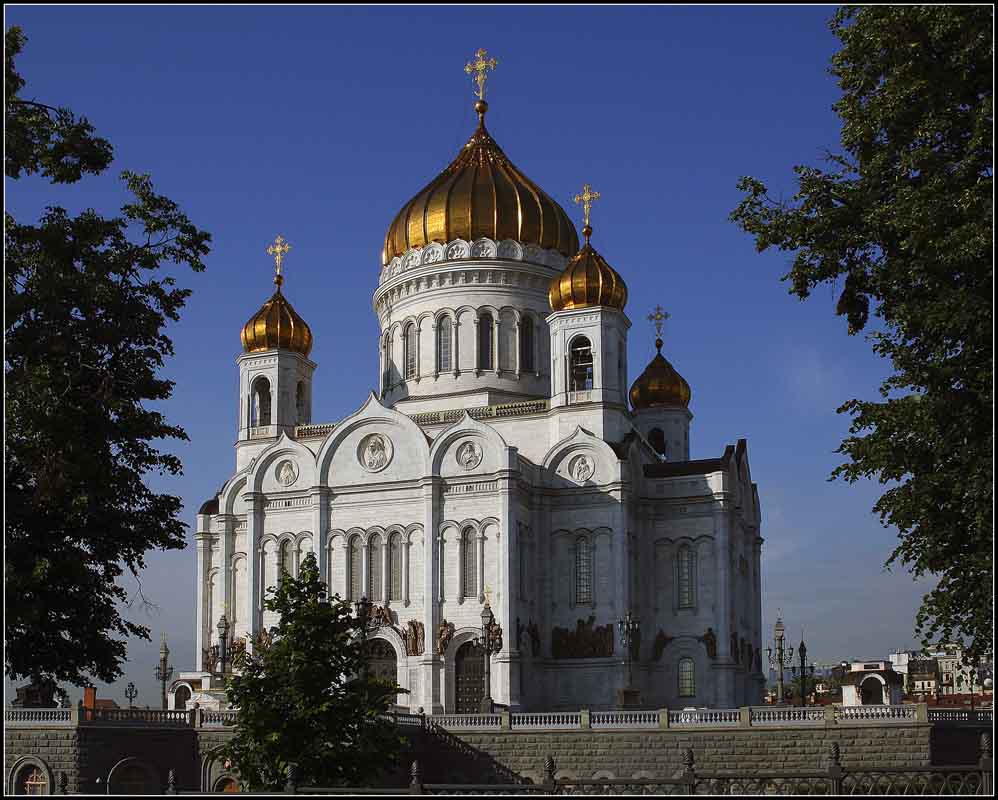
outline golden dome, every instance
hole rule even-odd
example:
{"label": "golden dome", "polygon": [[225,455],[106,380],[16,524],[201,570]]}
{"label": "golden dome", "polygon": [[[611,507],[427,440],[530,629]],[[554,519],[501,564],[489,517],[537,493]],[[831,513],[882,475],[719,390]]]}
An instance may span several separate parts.
{"label": "golden dome", "polygon": [[549,301],[552,311],[557,311],[595,306],[609,306],[623,311],[627,298],[627,287],[622,278],[590,244],[591,227],[587,224],[583,230],[586,240],[584,246],[569,262],[560,275],[551,280],[549,291]]}
{"label": "golden dome", "polygon": [[241,339],[244,352],[249,353],[275,349],[290,350],[308,358],[313,342],[313,337],[308,325],[297,313],[281,292],[282,277],[279,275],[274,278],[278,288],[271,297],[245,324],[241,332]]}
{"label": "golden dome", "polygon": [[632,406],[635,410],[656,407],[688,407],[691,399],[691,388],[687,382],[661,354],[662,338],[657,338],[656,343],[657,353],[630,389],[630,398]]}
{"label": "golden dome", "polygon": [[475,106],[479,114],[478,128],[450,165],[406,204],[397,214],[386,234],[382,257],[383,266],[412,248],[425,246],[431,242],[445,243],[458,238],[470,241],[484,236],[497,241],[512,239],[524,244],[534,244],[546,249],[555,249],[569,257],[578,250],[578,237],[573,222],[561,207],[511,163],[484,127],[484,114],[488,107],[482,99]]}

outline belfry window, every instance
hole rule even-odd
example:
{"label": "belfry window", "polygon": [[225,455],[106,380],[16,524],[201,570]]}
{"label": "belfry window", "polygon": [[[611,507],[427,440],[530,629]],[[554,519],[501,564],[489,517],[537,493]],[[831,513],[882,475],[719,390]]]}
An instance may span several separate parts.
{"label": "belfry window", "polygon": [[483,315],[479,320],[478,330],[479,364],[479,369],[484,370],[488,370],[493,369],[493,361],[494,357],[493,348],[493,321],[491,315]]}
{"label": "belfry window", "polygon": [[575,545],[575,605],[591,605],[593,600],[592,561],[592,550],[588,538],[583,536],[577,539]]}
{"label": "belfry window", "polygon": [[416,326],[411,322],[404,328],[404,344],[405,376],[406,380],[416,377],[417,373],[417,353]]}
{"label": "belfry window", "polygon": [[591,390],[593,386],[593,359],[591,343],[587,337],[579,336],[572,340],[570,348],[570,391],[574,392]]}
{"label": "belfry window", "polygon": [[451,352],[452,336],[452,323],[449,317],[442,317],[439,322],[437,333],[437,370],[440,372],[450,371],[452,368],[452,356]]}
{"label": "belfry window", "polygon": [[667,457],[667,444],[663,430],[660,428],[653,428],[648,435],[648,441],[658,454],[664,457]]}
{"label": "belfry window", "polygon": [[369,576],[367,596],[371,601],[381,601],[382,597],[382,541],[380,535],[375,534],[369,540]]}
{"label": "belfry window", "polygon": [[678,666],[678,693],[680,697],[693,697],[696,695],[695,674],[695,665],[693,659],[688,657],[680,659]]}
{"label": "belfry window", "polygon": [[684,546],[679,549],[677,556],[677,572],[678,604],[680,608],[689,607],[694,607],[696,603],[695,581],[696,563],[695,552],[688,546]]}
{"label": "belfry window", "polygon": [[468,598],[477,597],[477,560],[475,534],[473,528],[467,528],[463,531],[461,539],[463,574],[462,596]]}
{"label": "belfry window", "polygon": [[532,317],[526,316],[521,319],[520,326],[520,370],[523,372],[530,372],[534,371],[534,323]]}
{"label": "belfry window", "polygon": [[254,380],[251,401],[251,427],[269,426],[271,422],[271,391],[269,379],[262,376]]}

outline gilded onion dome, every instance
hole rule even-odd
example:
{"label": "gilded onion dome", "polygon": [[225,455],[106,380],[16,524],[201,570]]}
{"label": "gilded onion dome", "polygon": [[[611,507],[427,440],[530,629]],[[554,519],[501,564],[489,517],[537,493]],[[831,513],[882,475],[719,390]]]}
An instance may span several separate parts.
{"label": "gilded onion dome", "polygon": [[561,274],[552,279],[549,288],[549,301],[552,311],[558,311],[596,306],[609,306],[622,311],[627,301],[627,288],[623,279],[590,244],[592,229],[587,223],[582,230],[586,240],[581,250],[570,260]]}
{"label": "gilded onion dome", "polygon": [[505,239],[557,250],[567,257],[578,250],[578,238],[574,224],[562,207],[512,164],[486,129],[483,119],[489,105],[480,99],[475,106],[480,118],[477,129],[449,166],[401,208],[387,231],[382,256],[383,266],[412,248],[423,247],[431,242],[446,243],[458,238],[470,241],[482,237],[498,241]]}
{"label": "gilded onion dome", "polygon": [[662,338],[657,338],[655,344],[658,351],[641,375],[636,380],[630,390],[630,398],[632,406],[635,410],[657,407],[688,407],[691,399],[691,389],[688,383],[661,354]]}
{"label": "gilded onion dome", "polygon": [[283,295],[281,289],[283,278],[281,271],[283,258],[291,248],[281,236],[277,236],[274,244],[267,248],[267,252],[274,257],[276,269],[274,280],[276,291],[271,297],[244,325],[241,332],[241,342],[246,353],[278,349],[292,351],[308,358],[313,342],[313,336],[307,323],[302,319]]}

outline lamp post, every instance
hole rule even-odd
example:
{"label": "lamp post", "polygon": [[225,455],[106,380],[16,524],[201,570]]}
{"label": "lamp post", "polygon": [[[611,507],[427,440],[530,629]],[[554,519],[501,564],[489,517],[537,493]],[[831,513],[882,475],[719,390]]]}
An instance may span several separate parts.
{"label": "lamp post", "polygon": [[224,611],[217,624],[217,630],[219,638],[218,644],[219,658],[219,671],[225,672],[228,659],[227,642],[228,638],[229,624]]}
{"label": "lamp post", "polygon": [[[806,664],[806,657],[807,651],[806,646],[802,638],[798,648],[798,653],[800,665],[800,688],[801,698],[800,707],[806,706],[806,692],[808,671],[812,678],[815,670],[813,663],[808,667]],[[792,672],[797,677],[797,666],[791,666]]]}
{"label": "lamp post", "polygon": [[782,620],[779,616],[774,627],[774,634],[775,654],[772,648],[767,648],[767,654],[770,666],[777,672],[777,693],[776,704],[782,704],[784,693],[783,672],[792,662],[794,649],[790,647],[787,651],[784,646],[785,636],[785,630]]}
{"label": "lamp post", "polygon": [[495,623],[495,619],[487,598],[481,613],[481,621],[482,625],[481,634],[473,643],[477,646],[482,647],[484,652],[484,692],[479,711],[484,714],[492,714],[494,710],[494,703],[491,693],[490,669],[491,655],[500,651],[502,647],[502,631],[500,626]]}
{"label": "lamp post", "polygon": [[623,619],[618,620],[618,631],[622,647],[624,651],[627,668],[627,688],[631,690],[632,684],[632,652],[633,644],[639,633],[640,625],[640,620],[633,617],[629,610]]}
{"label": "lamp post", "polygon": [[160,658],[158,666],[154,669],[154,676],[161,684],[161,706],[163,710],[167,710],[167,683],[172,677],[174,671],[172,666],[168,666],[169,649],[168,649],[165,632],[162,636],[159,654]]}
{"label": "lamp post", "polygon": [[133,708],[133,702],[137,696],[138,692],[133,682],[129,682],[124,692],[126,698],[128,702],[129,709]]}

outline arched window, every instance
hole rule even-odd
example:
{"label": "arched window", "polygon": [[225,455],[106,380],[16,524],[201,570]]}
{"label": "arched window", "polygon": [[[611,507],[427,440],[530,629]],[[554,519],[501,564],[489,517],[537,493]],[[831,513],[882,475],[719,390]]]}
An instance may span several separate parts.
{"label": "arched window", "polygon": [[451,351],[452,339],[452,323],[449,317],[442,317],[438,323],[437,334],[437,371],[443,372],[452,370],[452,355]]}
{"label": "arched window", "polygon": [[695,579],[696,575],[696,561],[695,552],[688,546],[682,546],[677,553],[677,573],[678,603],[679,607],[694,607],[696,603]]}
{"label": "arched window", "polygon": [[350,572],[350,599],[354,601],[360,600],[362,596],[361,584],[362,572],[362,554],[360,537],[356,534],[350,541],[350,558],[349,562]]}
{"label": "arched window", "polygon": [[285,574],[291,574],[291,569],[290,540],[284,540],[280,545],[278,551],[278,581]]}
{"label": "arched window", "polygon": [[695,665],[693,659],[688,657],[680,659],[678,666],[678,693],[680,697],[693,697],[696,695],[695,674]]}
{"label": "arched window", "polygon": [[393,367],[392,360],[393,356],[392,349],[392,337],[391,330],[385,334],[383,342],[383,359],[384,363],[383,380],[383,392],[387,392],[392,387],[392,371]]}
{"label": "arched window", "polygon": [[479,368],[482,370],[494,369],[493,358],[494,360],[493,345],[493,320],[491,315],[485,314],[480,317],[478,326]]}
{"label": "arched window", "polygon": [[582,536],[575,541],[575,605],[591,605],[593,598],[593,589],[592,550],[588,537]]}
{"label": "arched window", "polygon": [[402,559],[400,535],[397,533],[390,535],[389,544],[389,600],[400,600],[402,595]]}
{"label": "arched window", "polygon": [[177,688],[174,694],[174,708],[177,710],[187,710],[187,703],[192,695],[191,690],[187,685],[182,685]]}
{"label": "arched window", "polygon": [[659,428],[653,428],[648,435],[648,441],[658,454],[664,457],[667,457],[667,444],[664,432]]}
{"label": "arched window", "polygon": [[528,316],[524,316],[521,320],[520,325],[520,368],[522,372],[529,372],[534,371],[534,323],[532,317]]}
{"label": "arched window", "polygon": [[299,381],[296,390],[296,409],[297,417],[296,424],[307,424],[306,409],[306,395],[304,382]]}
{"label": "arched window", "polygon": [[382,577],[383,573],[382,564],[382,540],[380,535],[376,534],[370,537],[368,546],[369,552],[369,582],[367,596],[372,601],[382,601]]}
{"label": "arched window", "polygon": [[593,359],[591,343],[587,337],[579,336],[572,340],[570,348],[570,391],[586,391],[593,389]]}
{"label": "arched window", "polygon": [[14,788],[15,794],[30,795],[44,795],[49,794],[48,780],[46,774],[39,766],[32,764],[27,764],[19,771],[16,779]]}
{"label": "arched window", "polygon": [[463,531],[461,540],[463,571],[463,597],[477,597],[477,563],[475,541],[475,531],[469,527]]}
{"label": "arched window", "polygon": [[416,340],[416,327],[412,322],[405,326],[403,337],[404,341],[404,350],[405,376],[406,380],[416,377],[417,373]]}
{"label": "arched window", "polygon": [[266,377],[260,376],[253,383],[251,415],[251,427],[269,426],[271,422],[271,390],[269,381]]}

